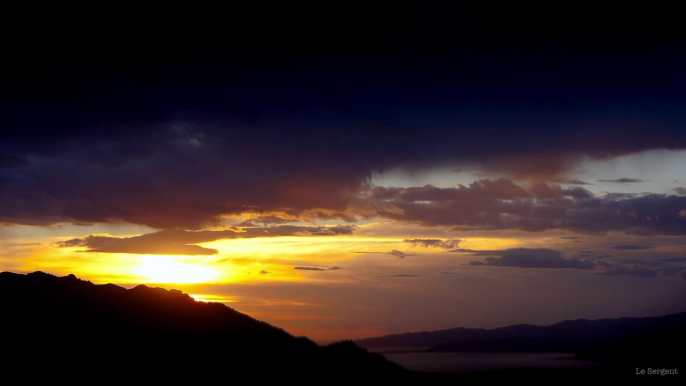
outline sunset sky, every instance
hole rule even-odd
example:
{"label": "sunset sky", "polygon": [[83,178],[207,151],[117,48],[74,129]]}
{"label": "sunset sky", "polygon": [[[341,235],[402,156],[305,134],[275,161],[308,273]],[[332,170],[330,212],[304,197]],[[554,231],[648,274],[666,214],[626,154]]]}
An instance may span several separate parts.
{"label": "sunset sky", "polygon": [[24,273],[39,270],[61,276],[71,273],[97,284],[147,285],[181,289],[199,300],[222,302],[237,310],[320,342],[453,327],[495,327],[518,323],[549,324],[566,319],[653,316],[686,311],[686,43],[676,35],[676,15],[634,22],[641,15],[587,14],[581,10],[543,20],[527,13],[481,16],[437,1],[408,9],[339,9],[311,19],[298,9],[272,9],[267,15],[245,6],[192,31],[173,19],[146,35],[144,18],[126,27],[93,23],[97,45],[78,38],[85,29],[64,27],[31,41],[10,39],[3,53],[8,66],[0,78],[0,270]]}

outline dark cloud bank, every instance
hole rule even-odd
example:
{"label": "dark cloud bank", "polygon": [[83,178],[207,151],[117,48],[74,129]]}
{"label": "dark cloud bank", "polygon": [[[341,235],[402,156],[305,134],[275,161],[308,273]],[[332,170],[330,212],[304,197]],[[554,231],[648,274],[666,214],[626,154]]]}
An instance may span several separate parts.
{"label": "dark cloud bank", "polygon": [[[581,187],[589,183],[563,175],[582,156],[605,158],[648,149],[686,149],[684,94],[686,56],[682,40],[673,38],[681,25],[680,15],[661,12],[657,22],[635,23],[632,18],[580,10],[543,18],[528,12],[480,13],[441,1],[407,7],[365,6],[364,10],[343,6],[314,18],[302,9],[287,4],[268,17],[260,8],[239,12],[238,20],[205,23],[199,28],[166,29],[162,35],[113,28],[95,46],[60,36],[66,23],[61,19],[35,42],[20,40],[4,48],[7,68],[0,89],[0,224],[50,225],[60,223],[128,222],[168,230],[197,230],[221,223],[224,215],[254,214],[244,225],[275,226],[286,220],[312,218],[354,221],[357,217],[378,215],[399,220],[476,229],[521,229],[531,231],[561,228],[590,234],[616,230],[636,234],[686,234],[685,220],[674,216],[686,207],[686,197],[656,195],[595,197]],[[430,187],[368,189],[371,174],[398,166],[414,169],[475,164],[487,171],[503,171],[519,178],[575,185],[569,188],[543,184],[525,188],[506,180],[480,181],[465,187],[442,189]],[[612,183],[637,182],[622,178]],[[156,30],[146,22],[144,31]]]}
{"label": "dark cloud bank", "polygon": [[[455,230],[492,230],[515,229],[534,232],[555,229],[561,229],[588,234],[601,235],[613,231],[634,235],[686,235],[686,196],[655,194],[610,194],[597,196],[580,187],[566,188],[541,182],[530,185],[518,184],[506,179],[476,181],[468,186],[460,185],[454,188],[441,188],[430,186],[402,188],[382,187],[361,188],[356,183],[346,187],[344,197],[320,190],[321,185],[312,180],[293,181],[292,194],[279,194],[268,208],[276,209],[289,205],[291,215],[278,215],[258,216],[240,225],[261,229],[258,224],[277,224],[291,221],[308,211],[304,208],[313,206],[333,208],[332,212],[310,211],[309,216],[352,220],[356,218],[383,217],[397,221],[418,223],[427,226],[450,226]],[[145,223],[165,228],[179,226],[188,219],[197,219],[195,209],[203,211],[210,217],[229,211],[238,213],[257,209],[253,206],[213,207],[214,199],[201,200],[197,198],[214,195],[216,191],[208,187],[199,196],[182,194],[183,202],[169,203],[184,210],[168,210],[159,205],[167,199],[155,200],[156,195],[130,197],[151,203],[143,207],[126,205],[126,212],[134,217],[151,216],[155,224],[142,219],[129,218],[130,222]],[[68,199],[59,202],[60,210],[84,211],[79,221],[107,221],[104,217],[97,217],[113,205],[122,205],[121,196],[107,198],[108,192],[98,197],[98,205],[88,198],[80,200],[79,205],[71,206]],[[25,211],[34,212],[39,218],[48,212],[56,214],[52,219],[56,221],[60,216],[45,206],[51,206],[48,197],[29,206],[33,192],[21,190],[21,202],[12,204],[13,198],[0,202],[0,211],[11,212],[25,220],[34,218]],[[456,249],[460,240],[417,239],[405,241],[415,246]],[[334,231],[329,228],[303,229],[300,233],[316,235]],[[615,249],[636,249],[650,247],[625,245]],[[21,183],[10,189],[1,191],[6,195],[23,185]],[[300,209],[293,209],[292,204],[301,199]],[[192,226],[202,226],[204,220]],[[72,188],[78,190],[79,184],[74,184]],[[285,197],[289,197],[288,201],[279,201]],[[65,171],[54,171],[59,175]],[[168,218],[179,215],[176,219]]]}

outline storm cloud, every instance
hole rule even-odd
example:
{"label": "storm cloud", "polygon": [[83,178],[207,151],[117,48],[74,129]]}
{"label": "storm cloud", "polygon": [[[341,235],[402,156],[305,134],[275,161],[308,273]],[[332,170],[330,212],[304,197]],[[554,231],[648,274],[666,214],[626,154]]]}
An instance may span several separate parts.
{"label": "storm cloud", "polygon": [[[637,41],[625,40],[625,33],[608,36],[606,23],[571,39],[546,35],[552,25],[528,14],[521,17],[465,16],[462,12],[410,11],[367,6],[364,11],[338,9],[312,27],[304,14],[268,19],[266,33],[232,41],[230,50],[220,50],[226,36],[239,36],[256,25],[250,17],[226,23],[205,23],[208,30],[184,29],[179,38],[154,40],[159,50],[149,50],[149,42],[135,33],[115,46],[145,46],[140,55],[111,51],[111,44],[61,48],[61,55],[46,56],[42,48],[4,52],[10,58],[0,111],[3,139],[0,145],[0,223],[29,225],[78,224],[129,222],[167,230],[197,230],[220,224],[229,216],[256,215],[252,224],[273,225],[255,220],[281,212],[289,219],[338,219],[346,221],[380,215],[394,220],[404,210],[404,220],[440,225],[537,230],[554,226],[590,232],[636,228],[608,214],[618,208],[606,201],[599,207],[583,188],[587,182],[563,174],[583,157],[599,159],[651,149],[686,149],[682,88],[684,56],[679,40],[650,35]],[[401,166],[416,169],[477,166],[482,171],[503,171],[518,178],[578,185],[566,190],[542,185],[526,191],[501,181],[479,182],[480,192],[419,187],[377,192],[373,201],[359,200],[374,172]],[[640,209],[635,213],[643,220],[653,209]],[[332,35],[326,50],[322,50],[321,37]],[[562,32],[579,23],[575,19],[557,32]],[[462,215],[455,214],[474,204],[480,205]],[[363,15],[353,31],[346,27]],[[626,83],[640,72],[641,82]],[[378,201],[390,196],[386,208]]]}
{"label": "storm cloud", "polygon": [[[310,152],[299,147],[311,141],[304,132],[296,130],[285,140],[270,129],[254,132],[230,122],[221,123],[235,128],[226,130],[192,121],[172,121],[141,132],[134,143],[123,133],[115,138],[78,136],[56,148],[55,153],[26,156],[26,163],[0,169],[0,222],[8,224],[47,225],[63,222],[86,224],[121,221],[146,225],[160,229],[201,229],[211,225],[222,225],[222,216],[254,214],[240,225],[254,227],[281,224],[292,221],[336,220],[349,222],[375,216],[400,221],[416,222],[429,226],[446,225],[461,229],[519,229],[527,231],[562,229],[583,233],[600,234],[614,230],[634,234],[686,234],[686,219],[678,214],[686,208],[686,196],[612,194],[597,196],[580,186],[563,187],[543,182],[519,185],[508,179],[486,179],[453,188],[440,188],[429,185],[403,188],[375,186],[370,188],[366,183],[373,168],[385,164],[370,151],[369,157],[348,157],[349,153],[333,150],[330,145],[315,147],[319,162],[299,161],[282,153],[283,141],[292,142],[291,152]],[[248,147],[269,149],[278,147],[278,151],[264,151],[270,157],[260,158],[248,153],[226,160],[226,154],[245,152],[245,147],[236,147],[239,142]]]}

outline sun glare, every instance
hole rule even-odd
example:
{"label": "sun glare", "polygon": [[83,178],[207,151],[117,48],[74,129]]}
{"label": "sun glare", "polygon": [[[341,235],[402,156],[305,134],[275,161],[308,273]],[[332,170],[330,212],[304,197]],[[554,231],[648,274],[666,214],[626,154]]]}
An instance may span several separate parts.
{"label": "sun glare", "polygon": [[135,273],[149,282],[160,283],[200,283],[213,281],[217,277],[217,272],[210,268],[205,266],[190,264],[178,261],[178,257],[162,255],[148,255],[142,257],[140,265],[136,268]]}

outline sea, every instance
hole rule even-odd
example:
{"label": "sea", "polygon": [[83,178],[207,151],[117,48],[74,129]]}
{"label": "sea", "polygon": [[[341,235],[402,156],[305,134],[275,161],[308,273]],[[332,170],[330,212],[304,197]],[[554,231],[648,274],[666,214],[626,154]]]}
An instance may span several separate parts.
{"label": "sea", "polygon": [[606,365],[602,362],[575,359],[571,353],[499,353],[467,352],[432,352],[389,350],[376,349],[373,351],[384,355],[387,359],[400,365],[409,370],[425,372],[454,373],[463,373],[489,371],[519,368],[542,369],[565,369],[598,368]]}

